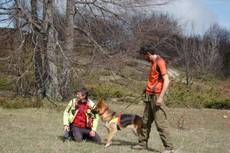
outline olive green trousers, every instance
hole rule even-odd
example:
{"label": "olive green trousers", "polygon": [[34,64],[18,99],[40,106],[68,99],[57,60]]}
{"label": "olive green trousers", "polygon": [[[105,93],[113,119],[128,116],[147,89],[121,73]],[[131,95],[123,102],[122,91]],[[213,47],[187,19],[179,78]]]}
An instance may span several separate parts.
{"label": "olive green trousers", "polygon": [[164,103],[161,107],[155,105],[155,103],[157,99],[158,96],[156,95],[150,95],[146,94],[144,98],[145,108],[144,107],[143,119],[143,123],[142,128],[143,132],[139,137],[139,144],[142,145],[147,145],[148,139],[149,139],[149,135],[151,130],[151,126],[154,120],[158,132],[165,148],[166,149],[168,150],[173,149],[173,145],[169,134],[169,123],[167,119],[167,115],[166,110],[167,112],[167,108]]}

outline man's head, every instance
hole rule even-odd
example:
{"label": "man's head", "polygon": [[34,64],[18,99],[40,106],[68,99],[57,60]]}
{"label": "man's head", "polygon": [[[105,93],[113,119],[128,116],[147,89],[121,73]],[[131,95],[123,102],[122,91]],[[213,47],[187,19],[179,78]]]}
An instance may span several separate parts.
{"label": "man's head", "polygon": [[156,52],[156,48],[152,45],[144,45],[146,46],[142,46],[139,51],[139,54],[144,56],[144,58],[148,61],[150,62],[154,59],[151,57],[154,57],[152,56],[156,54],[155,50]]}
{"label": "man's head", "polygon": [[156,54],[155,50],[156,52],[156,48],[152,45],[145,45],[141,47],[139,51],[139,54],[143,55],[152,54],[152,55]]}
{"label": "man's head", "polygon": [[76,95],[78,100],[87,100],[89,95],[89,93],[88,89],[84,88],[82,88],[76,91]]}

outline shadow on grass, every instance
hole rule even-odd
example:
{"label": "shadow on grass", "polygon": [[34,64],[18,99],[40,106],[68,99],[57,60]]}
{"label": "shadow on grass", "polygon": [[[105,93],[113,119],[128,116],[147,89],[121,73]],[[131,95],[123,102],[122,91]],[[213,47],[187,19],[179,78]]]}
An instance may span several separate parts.
{"label": "shadow on grass", "polygon": [[[132,142],[124,140],[116,139],[114,139],[112,145],[110,147],[114,145],[115,146],[130,146],[131,147],[137,144],[136,142]],[[147,150],[152,152],[159,153],[160,153],[160,151],[152,148],[148,148]]]}
{"label": "shadow on grass", "polygon": [[81,143],[85,142],[89,143],[87,142],[96,144],[101,145],[105,145],[102,143],[97,143],[89,139],[83,139],[83,141],[81,142],[76,142],[73,138],[73,137],[67,139],[63,136],[57,136],[59,140],[60,140],[64,143],[65,142],[72,142]]}
{"label": "shadow on grass", "polygon": [[[112,144],[109,148],[112,146],[128,146],[132,147],[132,146],[137,144],[136,142],[132,142],[124,140],[118,139],[114,139]],[[57,136],[59,140],[63,141],[61,142],[70,141],[75,141],[71,139],[69,140],[67,140],[63,137],[65,136]],[[147,150],[152,152],[159,153],[160,153],[160,151],[152,148],[148,148]],[[97,145],[103,145],[103,147],[106,143],[104,142],[101,143]],[[93,141],[86,141],[91,143]]]}
{"label": "shadow on grass", "polygon": [[60,141],[65,142],[67,140],[63,137],[65,136],[57,136],[59,140],[62,140]]}

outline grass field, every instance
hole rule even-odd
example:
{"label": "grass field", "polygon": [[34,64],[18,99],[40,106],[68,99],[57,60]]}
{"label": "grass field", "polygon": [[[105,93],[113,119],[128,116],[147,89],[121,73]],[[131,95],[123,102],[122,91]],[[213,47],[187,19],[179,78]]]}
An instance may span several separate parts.
{"label": "grass field", "polygon": [[[0,108],[0,147],[1,153],[71,153],[75,152],[84,153],[128,153],[157,152],[161,151],[163,147],[153,123],[149,144],[150,149],[141,151],[133,150],[129,147],[137,142],[137,139],[129,129],[121,130],[114,138],[114,144],[106,150],[104,149],[103,145],[99,145],[88,142],[80,143],[72,142],[63,142],[61,138],[63,133],[62,118],[62,111],[58,111],[57,109],[34,108],[16,109],[6,109]],[[198,109],[187,109],[169,108],[170,126],[172,136],[174,144],[178,151],[178,153],[230,153],[230,111],[224,110]],[[141,104],[136,105],[131,105],[126,112],[133,113],[142,114],[143,108]],[[106,134],[106,130],[101,123],[97,129],[103,140]],[[111,107],[115,110],[121,110],[126,104],[112,104]]]}

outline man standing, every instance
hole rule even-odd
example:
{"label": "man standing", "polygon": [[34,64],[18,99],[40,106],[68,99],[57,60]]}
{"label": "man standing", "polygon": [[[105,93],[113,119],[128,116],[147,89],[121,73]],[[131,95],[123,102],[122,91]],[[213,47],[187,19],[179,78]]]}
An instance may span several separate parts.
{"label": "man standing", "polygon": [[151,69],[149,75],[147,84],[145,90],[144,89],[145,97],[144,101],[145,103],[145,107],[143,117],[143,135],[139,136],[139,142],[137,145],[133,146],[133,149],[147,149],[148,142],[149,136],[151,129],[151,125],[154,120],[155,122],[156,127],[165,148],[166,149],[162,152],[165,153],[174,153],[172,142],[171,142],[169,134],[169,124],[167,120],[166,107],[164,103],[164,97],[169,84],[169,78],[167,72],[165,60],[155,53],[155,49],[154,47],[150,45],[146,45],[146,46],[140,48],[139,52],[147,61],[151,63]]}

